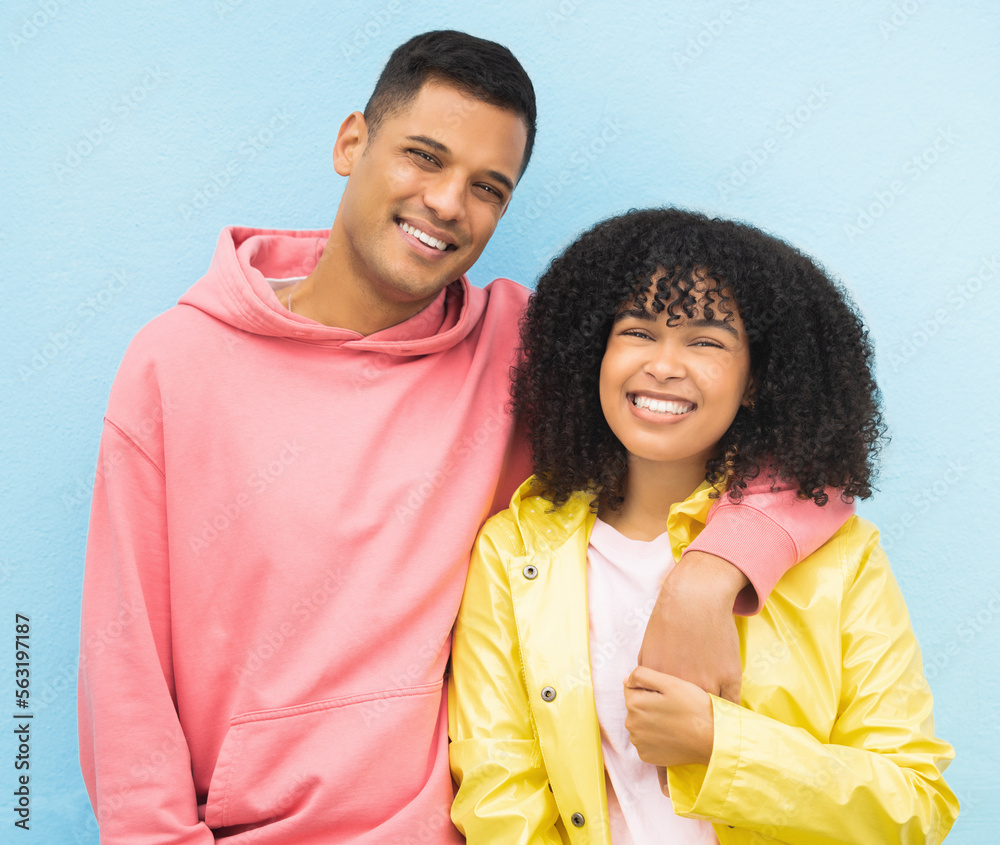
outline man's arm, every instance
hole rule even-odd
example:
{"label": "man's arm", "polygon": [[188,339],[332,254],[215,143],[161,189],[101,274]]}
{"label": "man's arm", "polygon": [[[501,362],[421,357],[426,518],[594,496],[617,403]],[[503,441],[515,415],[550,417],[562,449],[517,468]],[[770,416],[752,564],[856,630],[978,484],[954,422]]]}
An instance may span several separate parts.
{"label": "man's arm", "polygon": [[176,845],[210,845],[215,841],[211,830],[200,821],[188,747],[175,710],[170,648],[170,617],[164,477],[149,457],[110,422],[105,424],[94,491],[84,584],[78,705],[81,767],[104,845],[154,843]]}
{"label": "man's arm", "polygon": [[854,511],[853,504],[844,503],[836,490],[829,491],[829,502],[822,507],[798,498],[796,490],[787,484],[771,492],[769,479],[763,474],[749,485],[739,504],[724,496],[710,511],[706,526],[665,580],[650,619],[638,660],[640,665],[696,683],[708,692],[738,703],[742,671],[733,614],[750,615],[759,612],[775,584],[787,570],[821,546]]}
{"label": "man's arm", "polygon": [[[931,693],[921,668],[921,656],[903,598],[874,530],[855,522],[840,559],[850,559],[842,602],[827,614],[830,636],[837,641],[833,665],[815,657],[799,658],[804,671],[834,677],[833,700],[805,705],[805,713],[825,708],[832,725],[816,731],[713,698],[710,717],[704,716],[702,694],[677,679],[637,670],[635,688],[626,692],[642,756],[670,764],[670,792],[675,813],[740,828],[795,845],[834,842],[932,844],[944,840],[958,813],[958,801],[942,775],[955,753],[949,744],[935,736]],[[712,742],[709,760],[687,749],[696,731],[677,732],[686,710],[711,723]],[[682,711],[681,719],[659,719],[658,731],[644,711],[661,713],[672,707]],[[809,645],[804,643],[797,653],[810,655]]]}
{"label": "man's arm", "polygon": [[533,468],[526,430],[522,419],[515,419],[492,503],[488,515],[492,516],[509,507],[513,494],[524,481],[532,475]]}

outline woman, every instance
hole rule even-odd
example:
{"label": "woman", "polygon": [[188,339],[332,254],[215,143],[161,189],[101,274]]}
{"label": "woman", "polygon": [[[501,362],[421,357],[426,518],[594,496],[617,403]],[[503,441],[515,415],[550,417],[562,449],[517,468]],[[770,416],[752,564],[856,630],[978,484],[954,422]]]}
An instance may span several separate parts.
{"label": "woman", "polygon": [[[722,842],[939,842],[949,831],[959,807],[941,774],[954,752],[933,734],[932,703],[906,608],[872,525],[854,516],[824,545],[782,578],[758,617],[736,619],[745,669],[739,706],[679,679],[633,666],[658,586],[678,556],[703,528],[713,501],[723,492],[738,500],[749,482],[774,467],[805,496],[823,505],[828,487],[841,488],[845,497],[868,497],[882,426],[866,331],[840,291],[806,256],[750,227],[674,210],[638,211],[601,223],[573,244],[541,278],[522,327],[524,358],[514,378],[514,405],[529,425],[535,473],[479,536],[455,633],[450,697],[453,774],[459,786],[452,817],[471,842]],[[659,789],[656,767],[667,767],[669,797]]]}

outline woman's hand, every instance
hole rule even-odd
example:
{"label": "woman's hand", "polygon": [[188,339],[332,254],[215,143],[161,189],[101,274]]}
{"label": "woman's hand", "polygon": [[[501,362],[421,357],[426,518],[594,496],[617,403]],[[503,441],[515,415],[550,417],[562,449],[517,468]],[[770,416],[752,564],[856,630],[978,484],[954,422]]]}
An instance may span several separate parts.
{"label": "woman's hand", "polygon": [[709,764],[714,742],[714,722],[711,696],[694,684],[644,667],[637,667],[625,681],[625,700],[628,711],[625,725],[639,756],[644,762],[663,767],[692,764]]}

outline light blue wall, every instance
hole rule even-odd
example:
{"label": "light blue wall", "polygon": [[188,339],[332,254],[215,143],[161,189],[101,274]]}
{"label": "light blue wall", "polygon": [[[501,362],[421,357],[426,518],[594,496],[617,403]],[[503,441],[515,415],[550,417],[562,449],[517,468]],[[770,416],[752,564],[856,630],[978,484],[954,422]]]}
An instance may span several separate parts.
{"label": "light blue wall", "polygon": [[174,301],[205,269],[222,225],[317,228],[331,223],[342,186],[329,161],[336,128],[349,112],[362,106],[388,52],[412,33],[449,26],[505,42],[521,58],[537,86],[540,120],[535,157],[497,234],[471,275],[478,284],[502,274],[531,284],[550,257],[595,219],[635,206],[673,203],[750,221],[785,237],[816,256],[854,292],[871,325],[893,442],[885,457],[880,494],[861,511],[882,526],[921,641],[936,700],[937,730],[958,749],[949,777],[964,807],[950,842],[993,843],[1000,818],[1000,671],[1000,598],[994,494],[998,435],[1000,272],[1000,11],[993,1],[875,0],[851,3],[547,0],[465,3],[342,0],[336,3],[223,0],[181,3],[8,0],[0,12],[0,250],[2,254],[3,546],[0,550],[0,616],[8,639],[0,686],[12,700],[14,612],[32,619],[32,834],[13,838],[14,739],[7,729],[0,736],[0,842],[93,843],[98,838],[77,765],[74,699],[80,587],[90,493],[103,410],[118,361],[135,330]]}

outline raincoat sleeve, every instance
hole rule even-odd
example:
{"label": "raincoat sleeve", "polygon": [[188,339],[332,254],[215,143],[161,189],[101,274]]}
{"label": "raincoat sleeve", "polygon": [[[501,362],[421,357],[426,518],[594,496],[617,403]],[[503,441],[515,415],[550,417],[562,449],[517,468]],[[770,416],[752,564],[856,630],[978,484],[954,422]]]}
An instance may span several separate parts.
{"label": "raincoat sleeve", "polygon": [[750,583],[737,597],[733,612],[742,615],[752,615],[759,612],[776,584],[787,571],[826,542],[854,512],[854,505],[843,501],[836,489],[827,489],[828,501],[822,508],[812,501],[798,498],[796,487],[780,481],[772,493],[770,475],[762,472],[747,488],[739,504],[724,496],[709,512],[705,528],[686,550],[704,552],[727,560],[746,575]]}
{"label": "raincoat sleeve", "polygon": [[845,566],[846,585],[840,615],[841,683],[837,714],[829,738],[818,738],[805,731],[713,696],[715,739],[710,765],[675,767],[668,771],[670,794],[676,813],[715,822],[722,843],[729,826],[760,833],[782,842],[815,845],[826,843],[938,843],[947,835],[958,813],[958,801],[941,776],[954,754],[950,745],[934,736],[931,692],[922,672],[920,652],[902,596],[874,530],[864,533],[851,527],[847,548],[860,550]]}
{"label": "raincoat sleeve", "polygon": [[455,629],[449,685],[450,763],[457,790],[451,819],[472,845],[479,843],[539,843],[561,843],[559,814],[531,722],[528,700],[520,664],[518,640],[506,564],[510,557],[522,552],[515,548],[514,529],[504,525],[506,514],[489,520],[475,544],[463,601]]}
{"label": "raincoat sleeve", "polygon": [[78,695],[80,758],[84,780],[100,827],[102,845],[158,843],[174,845],[210,845],[215,841],[211,830],[200,819],[188,747],[174,706],[164,476],[153,460],[113,423],[106,421],[101,443],[97,477],[94,487],[83,594]]}

